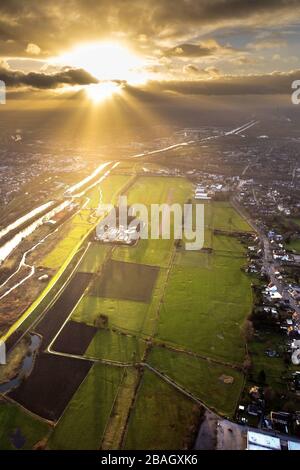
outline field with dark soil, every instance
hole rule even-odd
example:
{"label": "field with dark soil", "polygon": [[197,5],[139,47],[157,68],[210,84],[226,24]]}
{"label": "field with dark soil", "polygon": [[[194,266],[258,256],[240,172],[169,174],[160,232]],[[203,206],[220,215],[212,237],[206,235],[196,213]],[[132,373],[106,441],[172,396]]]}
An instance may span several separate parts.
{"label": "field with dark soil", "polygon": [[44,317],[38,325],[35,331],[43,336],[42,346],[45,350],[57,332],[69,315],[86,289],[93,275],[89,273],[76,273],[62,294],[49,310],[46,313]]}
{"label": "field with dark soil", "polygon": [[34,369],[28,378],[15,390],[8,395],[27,409],[36,414],[44,418],[55,421],[60,417],[69,402],[91,368],[92,362],[43,353],[37,358]]}
{"label": "field with dark soil", "polygon": [[147,302],[151,302],[152,293],[157,277],[159,271],[158,267],[142,265],[135,263],[128,263],[110,260],[106,265],[103,271],[103,274],[100,279],[96,279],[92,289],[92,294],[102,297],[123,299],[128,300]]}
{"label": "field with dark soil", "polygon": [[52,349],[59,352],[78,355],[83,355],[88,347],[94,336],[98,330],[96,327],[89,326],[83,323],[73,322],[75,321],[69,321],[64,327],[52,346]]}

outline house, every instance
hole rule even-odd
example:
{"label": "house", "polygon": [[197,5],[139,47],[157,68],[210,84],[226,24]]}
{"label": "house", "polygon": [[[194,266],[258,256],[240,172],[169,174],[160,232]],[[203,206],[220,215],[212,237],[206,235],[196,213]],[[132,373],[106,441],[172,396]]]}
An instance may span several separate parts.
{"label": "house", "polygon": [[247,408],[247,412],[249,415],[256,416],[260,416],[262,414],[262,410],[261,407],[255,404],[249,404]]}
{"label": "house", "polygon": [[210,200],[211,198],[203,187],[199,186],[197,186],[195,190],[195,193],[194,198],[199,200]]}
{"label": "house", "polygon": [[292,441],[288,441],[288,450],[292,450],[293,451],[298,450],[299,452],[300,448],[300,442]]}
{"label": "house", "polygon": [[278,300],[282,299],[282,295],[277,291],[275,292],[270,294],[270,299],[273,300]]}
{"label": "house", "polygon": [[209,194],[205,193],[195,193],[194,199],[201,200],[211,200],[211,197],[207,195]]}
{"label": "house", "polygon": [[252,431],[248,431],[247,434],[247,446],[246,450],[281,450],[281,448],[280,439],[264,433],[256,432]]}

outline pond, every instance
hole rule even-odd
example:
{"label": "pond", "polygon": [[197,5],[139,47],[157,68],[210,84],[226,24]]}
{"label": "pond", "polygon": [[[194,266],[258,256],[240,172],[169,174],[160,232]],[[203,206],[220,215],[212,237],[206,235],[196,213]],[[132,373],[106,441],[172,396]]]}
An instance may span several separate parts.
{"label": "pond", "polygon": [[23,360],[21,367],[19,371],[18,375],[9,381],[2,384],[0,384],[0,393],[4,393],[8,392],[13,389],[18,387],[21,383],[23,379],[31,373],[33,366],[36,353],[38,350],[42,340],[40,336],[33,334],[29,336],[31,341],[29,348],[28,353]]}

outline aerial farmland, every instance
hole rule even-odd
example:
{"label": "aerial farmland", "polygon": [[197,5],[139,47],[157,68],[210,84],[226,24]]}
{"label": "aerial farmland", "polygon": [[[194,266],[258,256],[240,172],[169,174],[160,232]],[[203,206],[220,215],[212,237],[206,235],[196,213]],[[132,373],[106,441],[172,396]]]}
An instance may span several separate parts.
{"label": "aerial farmland", "polygon": [[199,251],[187,251],[173,239],[141,239],[132,246],[99,243],[94,237],[92,211],[97,208],[100,193],[110,202],[123,190],[131,204],[137,201],[146,205],[168,203],[182,205],[193,198],[193,184],[185,178],[113,174],[104,180],[101,186],[90,191],[87,205],[69,220],[67,230],[63,226],[52,249],[35,253],[41,267],[50,270],[55,296],[48,285],[12,338],[30,341],[33,336],[40,338],[39,349],[33,353],[32,371],[15,388],[4,393],[0,405],[0,423],[10,422],[10,426],[0,426],[1,445],[17,448],[18,434],[11,440],[13,429],[18,428],[27,448],[66,449],[140,449],[189,448],[193,445],[205,408],[225,417],[233,418],[244,383],[245,340],[243,326],[252,308],[251,279],[240,269],[245,263],[246,249],[236,232],[251,236],[252,229],[228,202],[205,201],[205,233],[204,248]]}

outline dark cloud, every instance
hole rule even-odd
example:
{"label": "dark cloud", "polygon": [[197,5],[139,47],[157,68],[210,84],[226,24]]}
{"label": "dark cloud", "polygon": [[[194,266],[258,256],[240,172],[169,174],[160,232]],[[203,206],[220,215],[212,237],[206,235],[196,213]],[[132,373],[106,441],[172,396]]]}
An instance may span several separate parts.
{"label": "dark cloud", "polygon": [[202,69],[198,67],[194,64],[188,64],[183,67],[183,71],[188,74],[200,77],[211,77],[220,75],[220,71],[215,67],[207,67],[204,69]]}
{"label": "dark cloud", "polygon": [[300,70],[285,73],[275,72],[270,74],[258,75],[236,76],[222,76],[218,78],[203,80],[170,81],[158,82],[151,82],[144,88],[144,92],[148,91],[152,93],[176,93],[184,95],[270,95],[291,94],[292,90],[291,85],[294,80],[300,79]]}
{"label": "dark cloud", "polygon": [[[151,101],[152,98],[169,94],[194,95],[266,95],[287,94],[291,93],[291,85],[293,81],[300,79],[300,70],[285,72],[275,72],[268,74],[239,76],[241,75],[220,75],[220,71],[214,67],[209,67],[202,69],[193,64],[187,64],[183,69],[188,75],[196,77],[198,79],[159,81],[151,81],[144,85],[135,87],[128,84],[124,81],[116,81],[117,84],[121,86],[124,91],[143,101]],[[34,72],[26,73],[6,68],[4,64],[0,65],[0,80],[3,80],[7,87],[13,88],[26,87],[38,89],[54,89],[66,85],[86,85],[98,83],[100,82],[83,69],[75,69],[67,68],[59,72],[49,74],[40,72]]]}
{"label": "dark cloud", "polygon": [[0,41],[2,54],[28,55],[28,44],[35,44],[40,50],[40,56],[55,54],[79,41],[98,40],[113,34],[120,34],[130,39],[137,45],[138,34],[146,38],[149,48],[161,39],[173,38],[176,43],[192,29],[199,34],[203,28],[215,29],[219,27],[245,25],[261,26],[272,23],[278,25],[289,19],[293,20],[300,9],[299,0],[149,0],[78,0],[45,0],[41,3],[34,0],[9,0],[0,2]]}
{"label": "dark cloud", "polygon": [[181,44],[175,47],[169,49],[165,51],[164,55],[166,56],[185,57],[201,57],[210,56],[214,54],[217,50],[216,46],[209,47],[204,45],[199,44],[199,45],[190,44],[186,43],[188,44]]}
{"label": "dark cloud", "polygon": [[[295,23],[300,16],[300,0],[90,0],[45,0],[39,2],[35,0],[1,0],[0,5],[0,54],[15,71],[0,63],[0,78],[11,88],[29,87],[37,89],[53,89],[65,85],[87,85],[98,81],[84,70],[71,68],[59,70],[47,65],[53,63],[49,58],[61,53],[77,43],[100,40],[114,40],[131,44],[142,53],[145,60],[145,69],[160,77],[174,77],[178,81],[154,82],[143,88],[130,89],[131,94],[137,93],[146,99],[151,91],[157,96],[167,93],[192,94],[241,94],[288,93],[292,73],[242,76],[221,76],[217,67],[232,73],[241,73],[239,66],[248,71],[270,71],[274,66],[274,61],[266,62],[260,50],[284,45],[287,38],[271,31],[281,25]],[[238,37],[233,42],[234,48],[227,41],[226,32],[230,31],[230,38],[234,31],[247,30],[247,37],[245,41]],[[290,55],[295,55],[292,46],[284,61],[277,60],[276,67],[285,69]],[[268,24],[276,27],[268,28]],[[263,31],[259,37],[258,31]],[[24,63],[19,62],[25,58]]]}
{"label": "dark cloud", "polygon": [[51,89],[66,85],[85,85],[98,83],[98,80],[82,69],[65,69],[59,72],[49,74],[40,72],[33,72],[25,73],[21,71],[13,70],[4,67],[0,67],[0,79],[3,80],[7,87],[19,87],[23,86],[42,89]]}
{"label": "dark cloud", "polygon": [[183,69],[184,71],[185,72],[191,74],[198,74],[200,71],[198,67],[196,65],[192,64],[187,64],[189,65],[185,65]]}
{"label": "dark cloud", "polygon": [[198,44],[194,44],[186,43],[180,44],[175,47],[169,49],[164,52],[164,57],[185,58],[195,59],[200,58],[204,58],[208,57],[213,58],[229,56],[233,56],[241,52],[240,51],[231,47],[227,46],[223,46],[213,39],[209,39]]}

